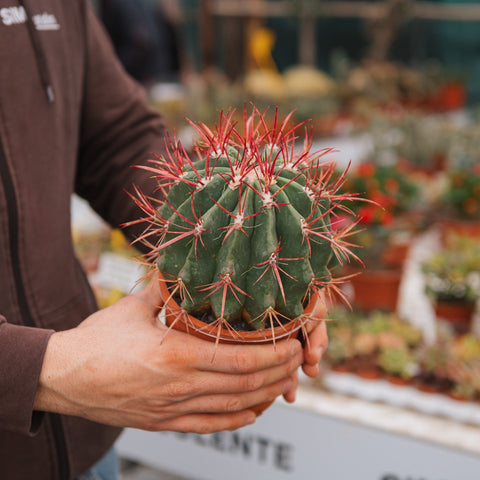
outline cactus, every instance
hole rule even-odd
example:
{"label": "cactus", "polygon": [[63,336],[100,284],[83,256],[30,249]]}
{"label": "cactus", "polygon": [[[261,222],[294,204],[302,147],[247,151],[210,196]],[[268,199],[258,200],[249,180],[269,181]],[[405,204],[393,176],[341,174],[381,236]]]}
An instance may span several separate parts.
{"label": "cactus", "polygon": [[311,295],[324,287],[337,288],[327,267],[333,254],[341,264],[350,258],[348,237],[355,223],[351,222],[340,231],[333,230],[330,219],[335,210],[349,211],[344,201],[356,199],[356,195],[338,193],[346,175],[336,175],[334,165],[325,163],[323,158],[331,149],[311,153],[311,135],[306,131],[302,148],[298,148],[295,131],[303,124],[293,127],[289,126],[291,114],[281,123],[276,112],[271,124],[267,124],[267,115],[254,108],[250,116],[245,109],[240,128],[233,120],[234,112],[221,113],[219,122],[213,131],[204,124],[191,122],[201,139],[196,148],[199,158],[194,162],[175,138],[167,140],[167,154],[152,161],[152,165],[144,167],[153,173],[161,189],[168,189],[168,195],[159,208],[155,201],[137,190],[134,198],[146,214],[147,228],[140,239],[148,243],[151,251],[150,256],[168,283],[171,294],[177,297],[183,310],[197,317],[210,316],[210,322],[223,327],[251,330],[271,328],[302,315],[304,306]]}

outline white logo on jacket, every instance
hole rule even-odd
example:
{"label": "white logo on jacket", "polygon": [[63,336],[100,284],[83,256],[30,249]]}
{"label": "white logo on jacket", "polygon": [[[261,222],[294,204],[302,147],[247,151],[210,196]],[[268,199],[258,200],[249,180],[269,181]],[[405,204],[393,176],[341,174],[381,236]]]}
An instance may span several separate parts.
{"label": "white logo on jacket", "polygon": [[[0,8],[0,18],[4,26],[9,26],[26,23],[27,15],[23,6],[15,6],[11,7]],[[37,30],[58,30],[60,26],[54,14],[43,12],[45,13],[34,15],[32,16],[33,22]]]}

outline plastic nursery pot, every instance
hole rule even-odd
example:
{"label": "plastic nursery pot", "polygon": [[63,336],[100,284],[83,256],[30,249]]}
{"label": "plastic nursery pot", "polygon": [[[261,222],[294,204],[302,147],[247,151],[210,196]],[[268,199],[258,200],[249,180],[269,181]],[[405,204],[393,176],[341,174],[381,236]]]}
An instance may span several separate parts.
{"label": "plastic nursery pot", "polygon": [[[301,327],[315,309],[317,302],[321,301],[317,294],[312,295],[310,301],[304,310],[303,316],[292,320],[284,325],[272,329],[268,329],[253,331],[234,331],[230,329],[222,328],[219,335],[217,326],[205,322],[193,316],[188,314],[182,309],[171,295],[164,277],[159,273],[158,280],[162,298],[165,303],[164,308],[166,325],[180,331],[193,335],[198,338],[211,342],[217,342],[227,344],[243,344],[247,343],[262,344],[272,344],[276,341],[283,339],[295,338],[302,334]],[[273,402],[266,402],[251,408],[258,416],[264,412]]]}

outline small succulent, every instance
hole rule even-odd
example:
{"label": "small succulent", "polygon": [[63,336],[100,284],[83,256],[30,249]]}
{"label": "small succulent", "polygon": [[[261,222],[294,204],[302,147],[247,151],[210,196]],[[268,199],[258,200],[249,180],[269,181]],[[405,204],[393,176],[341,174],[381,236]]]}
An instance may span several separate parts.
{"label": "small succulent", "polygon": [[343,362],[348,359],[353,357],[354,351],[352,337],[353,333],[352,329],[347,326],[342,325],[334,329],[334,335],[330,336],[330,338],[326,354],[327,360],[334,364],[338,364]]}
{"label": "small succulent", "polygon": [[456,235],[452,235],[447,238],[446,246],[434,253],[423,262],[421,266],[424,277],[426,293],[434,300],[459,302],[475,302],[480,296],[480,248],[476,239]]}
{"label": "small succulent", "polygon": [[380,350],[378,362],[380,367],[388,374],[401,377],[405,379],[412,378],[415,371],[415,361],[414,356],[408,348],[383,348]]}
{"label": "small succulent", "polygon": [[389,328],[391,332],[399,337],[406,343],[408,347],[413,347],[417,346],[422,342],[423,338],[423,334],[421,330],[415,326],[410,323],[399,318],[395,316],[392,316]]}
{"label": "small succulent", "polygon": [[375,354],[378,348],[378,335],[372,332],[362,332],[356,334],[353,340],[353,348],[355,352],[358,356],[370,356]]}

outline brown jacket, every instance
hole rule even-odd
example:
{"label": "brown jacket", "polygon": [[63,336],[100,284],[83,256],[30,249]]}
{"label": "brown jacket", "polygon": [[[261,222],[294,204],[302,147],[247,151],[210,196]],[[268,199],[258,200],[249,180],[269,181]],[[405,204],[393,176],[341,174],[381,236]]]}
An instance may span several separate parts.
{"label": "brown jacket", "polygon": [[107,221],[116,226],[136,215],[131,201],[124,191],[134,183],[148,189],[146,175],[130,166],[145,160],[162,148],[163,123],[159,117],[146,106],[142,89],[126,75],[114,56],[113,50],[87,0],[0,0],[0,479],[5,480],[68,480],[84,472],[109,448],[120,431],[81,419],[31,411],[46,344],[52,332],[74,327],[95,310],[96,306],[85,276],[74,256],[70,230],[70,198],[74,191],[86,199]]}

